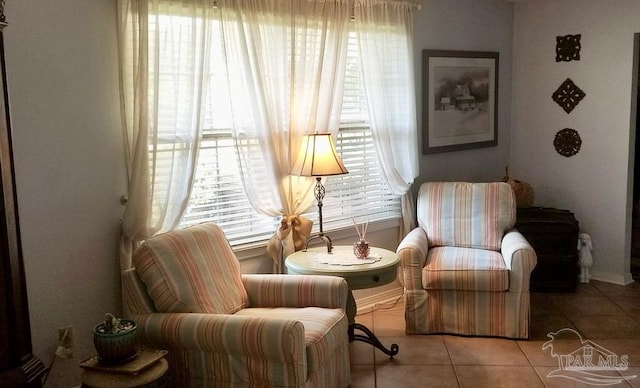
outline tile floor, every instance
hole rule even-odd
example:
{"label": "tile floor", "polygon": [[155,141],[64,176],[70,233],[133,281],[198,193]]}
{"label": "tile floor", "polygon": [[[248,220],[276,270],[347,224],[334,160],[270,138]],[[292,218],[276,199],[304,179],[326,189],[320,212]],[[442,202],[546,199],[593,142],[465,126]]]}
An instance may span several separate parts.
{"label": "tile floor", "polygon": [[[596,372],[616,380],[623,376],[628,377],[608,387],[640,387],[640,281],[624,287],[603,282],[593,281],[589,284],[580,284],[576,293],[531,293],[531,334],[529,340],[512,340],[496,338],[479,338],[448,335],[404,335],[403,301],[376,306],[373,312],[358,315],[356,320],[372,329],[387,348],[393,343],[399,344],[399,354],[392,359],[379,350],[363,342],[355,341],[350,344],[352,388],[457,387],[595,387],[595,379],[592,383],[580,382],[567,376],[568,371],[556,371],[562,376],[548,377],[550,373],[559,369],[558,358],[551,355],[551,349],[543,350],[542,345],[549,340],[546,334],[570,327],[579,332],[583,340],[588,340],[619,356],[627,356],[628,368],[622,371]],[[569,354],[580,347],[580,340],[572,333],[565,333],[552,343],[556,354]]]}

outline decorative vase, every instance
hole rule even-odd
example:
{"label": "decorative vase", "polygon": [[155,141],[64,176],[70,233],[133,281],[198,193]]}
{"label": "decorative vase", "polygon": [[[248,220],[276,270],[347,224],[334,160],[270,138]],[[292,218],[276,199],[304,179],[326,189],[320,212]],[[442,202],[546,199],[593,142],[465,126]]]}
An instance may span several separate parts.
{"label": "decorative vase", "polygon": [[128,320],[121,320],[120,325],[128,328],[115,333],[109,332],[105,332],[104,326],[104,322],[97,324],[93,330],[93,336],[94,346],[98,354],[100,363],[113,364],[124,363],[136,356],[137,332],[137,325],[134,321]]}
{"label": "decorative vase", "polygon": [[360,259],[364,259],[368,257],[370,252],[370,247],[368,242],[364,239],[361,239],[353,244],[353,252],[356,257]]}
{"label": "decorative vase", "polygon": [[532,187],[529,183],[520,181],[513,178],[509,176],[509,171],[507,166],[506,171],[506,175],[503,179],[503,181],[509,184],[512,188],[516,200],[516,204],[518,208],[528,208],[532,206],[534,201],[534,192]]}

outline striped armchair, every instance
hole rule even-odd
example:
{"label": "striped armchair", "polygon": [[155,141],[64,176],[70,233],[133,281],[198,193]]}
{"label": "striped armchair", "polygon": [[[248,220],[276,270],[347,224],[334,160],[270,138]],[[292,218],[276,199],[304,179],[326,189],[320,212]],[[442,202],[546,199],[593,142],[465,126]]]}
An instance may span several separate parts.
{"label": "striped armchair", "polygon": [[345,311],[348,289],[345,279],[329,276],[241,275],[239,264],[221,229],[214,224],[206,223],[152,237],[134,252],[133,262],[135,267],[122,273],[124,310],[126,316],[137,321],[140,341],[143,346],[168,350],[170,387],[346,387],[350,382],[348,343],[348,324]]}
{"label": "striped armchair", "polygon": [[418,227],[411,231],[401,242],[397,250],[403,271],[405,294],[405,309],[406,333],[413,334],[445,333],[478,336],[493,336],[513,338],[528,338],[530,305],[529,283],[530,275],[536,264],[536,254],[524,237],[514,229],[516,206],[511,187],[505,183],[432,182],[423,184],[420,188],[417,203]]}

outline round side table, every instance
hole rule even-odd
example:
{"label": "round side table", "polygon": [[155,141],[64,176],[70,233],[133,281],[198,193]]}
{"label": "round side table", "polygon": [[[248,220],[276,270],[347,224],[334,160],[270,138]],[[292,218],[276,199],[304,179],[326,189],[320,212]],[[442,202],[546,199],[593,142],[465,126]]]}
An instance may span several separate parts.
{"label": "round side table", "polygon": [[[357,307],[351,290],[371,288],[384,285],[392,282],[396,279],[399,260],[395,252],[377,247],[371,247],[371,256],[378,255],[382,258],[374,263],[355,264],[351,265],[321,263],[318,257],[327,254],[326,247],[322,246],[296,252],[286,257],[285,264],[289,274],[342,276],[347,282],[349,289],[346,312],[349,320],[349,341],[357,340],[369,343],[379,349],[392,358],[399,352],[398,344],[392,344],[390,349],[385,348],[372,331],[364,325],[355,322]],[[332,254],[339,258],[344,255],[353,255],[351,246],[334,246]],[[356,328],[366,334],[364,335],[354,333]]]}
{"label": "round side table", "polygon": [[89,368],[84,368],[81,376],[82,382],[82,387],[103,388],[126,388],[141,387],[155,382],[165,375],[168,369],[168,361],[163,357],[155,361],[149,366],[135,373],[129,373],[123,372],[123,366],[115,366],[111,368],[107,367],[93,369]]}

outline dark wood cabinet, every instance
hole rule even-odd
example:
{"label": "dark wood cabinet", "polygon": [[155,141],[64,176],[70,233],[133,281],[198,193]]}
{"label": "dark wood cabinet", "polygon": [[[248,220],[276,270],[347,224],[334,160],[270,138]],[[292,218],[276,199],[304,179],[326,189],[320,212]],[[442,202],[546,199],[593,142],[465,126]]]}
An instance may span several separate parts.
{"label": "dark wood cabinet", "polygon": [[576,290],[578,271],[578,257],[577,246],[579,227],[573,213],[567,210],[537,207],[530,208],[519,208],[517,212],[517,220],[515,228],[524,235],[537,253],[537,264],[531,275],[530,282],[530,291],[572,292]]}
{"label": "dark wood cabinet", "polygon": [[12,149],[12,136],[9,111],[9,100],[7,90],[3,33],[7,25],[4,13],[4,0],[0,4],[0,64],[2,92],[0,96],[0,187],[2,198],[0,202],[0,323],[0,387],[40,387],[46,370],[42,362],[32,354],[32,348],[24,269],[21,246]]}

